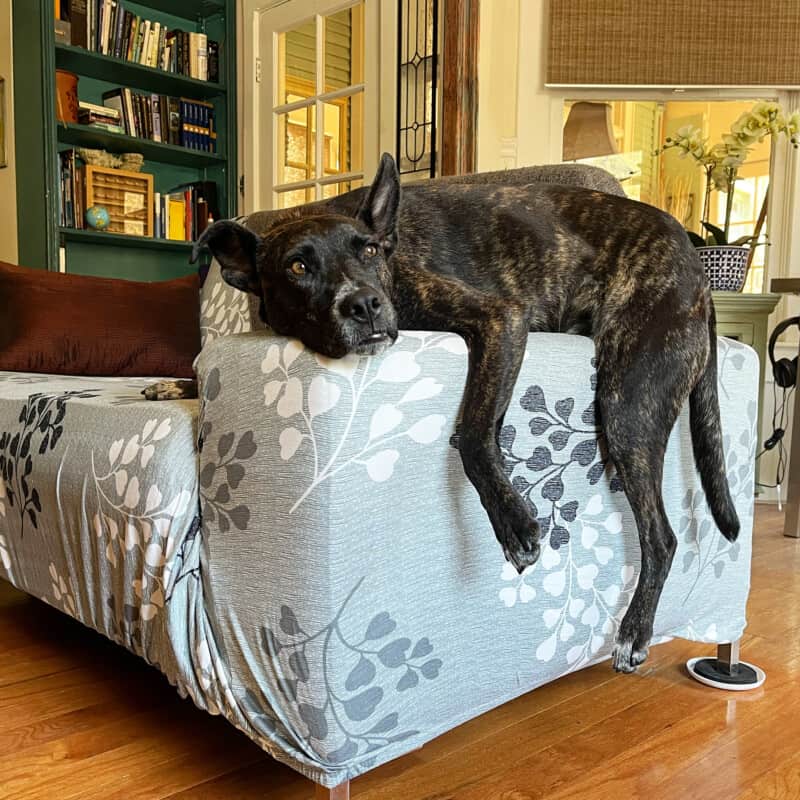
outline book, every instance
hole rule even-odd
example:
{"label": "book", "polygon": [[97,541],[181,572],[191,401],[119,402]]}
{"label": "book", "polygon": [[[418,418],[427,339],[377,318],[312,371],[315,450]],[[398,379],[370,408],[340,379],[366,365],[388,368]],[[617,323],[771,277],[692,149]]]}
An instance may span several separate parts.
{"label": "book", "polygon": [[119,111],[105,105],[99,105],[84,101],[79,101],[79,113],[81,110],[93,112],[102,116],[111,116],[119,119]]}
{"label": "book", "polygon": [[151,22],[145,19],[142,31],[142,37],[139,54],[137,60],[139,64],[143,65],[146,63],[147,55],[149,48],[151,33]]}
{"label": "book", "polygon": [[157,60],[158,48],[160,40],[161,30],[161,25],[158,21],[151,28],[150,44],[148,49],[146,65],[155,68],[157,64]]}
{"label": "book", "polygon": [[102,96],[104,107],[115,110],[118,114],[125,131],[129,135],[131,135],[130,123],[126,111],[126,107],[122,88],[105,92]]}
{"label": "book", "polygon": [[153,217],[154,235],[157,238],[163,238],[161,227],[162,221],[162,217],[161,194],[158,192],[154,192],[154,213]]}
{"label": "book", "polygon": [[124,35],[123,36],[125,17],[125,12],[121,1],[119,2],[117,8],[117,14],[114,34],[113,53],[116,58],[120,58],[122,54],[122,46]]}
{"label": "book", "polygon": [[218,83],[220,79],[219,74],[219,46],[217,42],[212,40],[208,40],[207,51],[207,80],[211,82]]}
{"label": "book", "polygon": [[185,202],[183,193],[170,194],[168,198],[168,216],[169,226],[167,238],[171,240],[185,241]]}
{"label": "book", "polygon": [[197,78],[204,81],[208,81],[208,67],[207,48],[208,40],[207,35],[199,32],[197,42]]}
{"label": "book", "polygon": [[87,48],[88,44],[87,0],[69,0],[69,13],[71,29],[70,32],[70,44],[78,47]]}
{"label": "book", "polygon": [[150,112],[152,120],[152,139],[159,143],[163,141],[162,134],[161,116],[160,109],[160,99],[158,95],[153,94],[150,99]]}

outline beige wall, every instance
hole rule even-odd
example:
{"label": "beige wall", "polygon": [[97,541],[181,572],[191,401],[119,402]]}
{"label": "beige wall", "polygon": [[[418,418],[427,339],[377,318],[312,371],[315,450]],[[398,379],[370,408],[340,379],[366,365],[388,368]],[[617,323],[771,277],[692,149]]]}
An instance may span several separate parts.
{"label": "beige wall", "polygon": [[16,263],[18,255],[17,240],[16,176],[15,163],[13,101],[12,23],[11,0],[0,0],[0,77],[5,78],[5,126],[7,167],[0,170],[0,260]]}

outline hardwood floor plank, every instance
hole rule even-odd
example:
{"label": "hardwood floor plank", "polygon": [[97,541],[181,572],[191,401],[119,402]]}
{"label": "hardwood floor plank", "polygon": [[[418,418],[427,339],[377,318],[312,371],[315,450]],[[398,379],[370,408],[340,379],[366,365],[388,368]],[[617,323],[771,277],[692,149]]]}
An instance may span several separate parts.
{"label": "hardwood floor plank", "polygon": [[[767,684],[756,692],[734,695],[703,687],[689,680],[683,665],[688,656],[713,652],[713,647],[679,640],[655,647],[641,676],[614,676],[607,662],[560,679],[470,721],[416,751],[352,781],[354,800],[672,800],[698,797],[704,800],[800,800],[800,756],[796,754],[800,725],[800,541],[782,537],[782,515],[763,505],[757,509],[752,585],[742,656],[767,670]],[[266,755],[220,718],[213,718],[180,699],[164,677],[127,652],[42,603],[29,600],[0,581],[0,799],[5,800],[251,800],[311,800],[313,784]]]}

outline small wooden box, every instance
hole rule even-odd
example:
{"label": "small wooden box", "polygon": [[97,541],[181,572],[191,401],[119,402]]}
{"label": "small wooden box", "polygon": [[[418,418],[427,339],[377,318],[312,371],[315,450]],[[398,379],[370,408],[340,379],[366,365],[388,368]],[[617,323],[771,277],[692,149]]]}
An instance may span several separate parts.
{"label": "small wooden box", "polygon": [[150,237],[154,236],[153,223],[154,206],[153,185],[153,175],[148,173],[140,173],[89,165],[85,165],[85,186],[86,210],[94,205],[105,207],[109,213],[110,221],[107,231],[114,233]]}

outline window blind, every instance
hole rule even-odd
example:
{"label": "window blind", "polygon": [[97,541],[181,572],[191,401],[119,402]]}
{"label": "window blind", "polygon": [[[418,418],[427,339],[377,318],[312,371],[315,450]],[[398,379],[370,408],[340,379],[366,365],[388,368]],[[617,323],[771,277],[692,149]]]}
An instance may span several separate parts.
{"label": "window blind", "polygon": [[547,81],[548,86],[606,86],[723,87],[727,86],[800,87],[800,0],[774,0],[746,3],[739,0],[563,0],[550,0]]}

